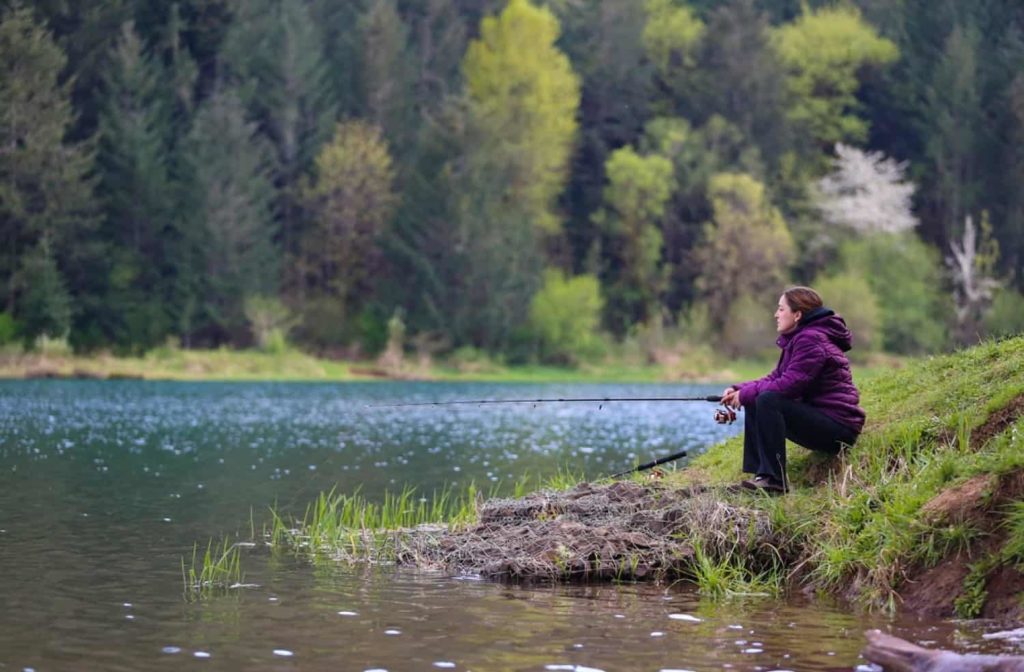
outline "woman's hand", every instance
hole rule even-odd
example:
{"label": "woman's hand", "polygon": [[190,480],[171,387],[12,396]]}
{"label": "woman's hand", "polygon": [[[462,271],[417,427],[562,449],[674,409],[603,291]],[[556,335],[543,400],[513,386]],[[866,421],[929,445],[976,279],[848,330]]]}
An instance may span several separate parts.
{"label": "woman's hand", "polygon": [[722,394],[721,403],[726,406],[736,409],[740,409],[740,394],[738,389],[731,387],[725,390]]}

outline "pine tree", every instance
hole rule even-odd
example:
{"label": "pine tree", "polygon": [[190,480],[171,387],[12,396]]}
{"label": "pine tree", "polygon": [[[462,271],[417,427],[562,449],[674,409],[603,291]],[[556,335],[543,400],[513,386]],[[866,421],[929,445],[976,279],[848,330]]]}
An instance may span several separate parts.
{"label": "pine tree", "polygon": [[49,33],[34,21],[31,11],[16,4],[0,16],[0,102],[0,198],[0,280],[3,284],[3,309],[16,318],[26,317],[24,336],[32,340],[38,333],[66,334],[70,315],[64,276],[77,277],[84,253],[83,243],[93,222],[94,206],[90,176],[93,159],[89,145],[68,143],[65,139],[74,122],[70,101],[70,85],[59,80],[66,58]]}
{"label": "pine tree", "polygon": [[100,116],[100,137],[98,159],[100,170],[99,195],[104,204],[105,218],[102,231],[111,246],[105,305],[98,320],[107,337],[120,346],[145,349],[161,342],[174,326],[175,259],[172,251],[176,237],[175,194],[170,177],[171,159],[169,143],[171,115],[162,84],[164,75],[162,67],[146,51],[131,22],[123,26],[104,84],[105,97]]}
{"label": "pine tree", "polygon": [[239,7],[222,52],[228,83],[237,87],[251,119],[256,119],[262,133],[273,143],[276,155],[274,180],[279,198],[276,208],[282,221],[281,242],[286,253],[293,253],[302,234],[302,216],[297,200],[299,179],[311,166],[317,153],[330,134],[335,118],[336,102],[329,81],[323,53],[323,29],[315,25],[305,0],[252,0]]}
{"label": "pine tree", "polygon": [[409,51],[408,29],[397,11],[394,0],[375,0],[359,22],[359,31],[362,39],[361,64],[360,69],[365,117],[381,128],[393,147],[404,154],[415,131],[412,105],[414,101],[412,94],[413,69]]}
{"label": "pine tree", "polygon": [[240,345],[249,341],[248,322],[244,310],[246,300],[252,297],[276,297],[279,287],[280,254],[273,242],[276,232],[272,206],[274,193],[271,176],[273,151],[266,139],[259,135],[256,124],[246,120],[244,107],[234,90],[216,92],[201,105],[186,143],[186,158],[195,200],[195,210],[188,229],[187,248],[193,261],[186,281],[194,311],[183,331],[187,341],[197,338],[208,343],[233,342]]}

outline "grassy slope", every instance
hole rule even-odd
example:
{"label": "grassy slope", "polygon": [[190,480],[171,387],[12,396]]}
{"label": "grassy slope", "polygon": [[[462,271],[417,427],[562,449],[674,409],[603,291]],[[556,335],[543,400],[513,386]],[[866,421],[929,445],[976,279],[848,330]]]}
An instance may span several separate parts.
{"label": "grassy slope", "polygon": [[[1007,498],[1004,485],[1024,471],[1024,421],[1016,404],[1024,393],[1024,336],[996,343],[988,343],[952,355],[928,358],[887,375],[874,376],[862,385],[862,402],[868,414],[868,424],[858,443],[840,460],[826,460],[806,450],[790,446],[790,477],[795,489],[786,497],[760,501],[790,540],[797,564],[793,579],[825,592],[843,593],[869,604],[895,607],[909,579],[954,556],[972,568],[956,597],[955,610],[964,617],[978,614],[985,601],[985,580],[997,570],[1024,563],[1024,503],[1016,491]],[[677,477],[684,482],[736,482],[740,477],[741,439],[735,439],[715,447]],[[971,491],[970,500],[956,503],[961,516],[924,506],[942,493],[951,494],[980,479],[985,487]]]}

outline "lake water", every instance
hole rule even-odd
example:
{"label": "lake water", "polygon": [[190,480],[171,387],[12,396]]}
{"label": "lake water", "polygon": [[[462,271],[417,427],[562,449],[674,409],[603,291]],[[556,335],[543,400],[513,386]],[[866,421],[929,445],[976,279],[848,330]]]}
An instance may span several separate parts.
{"label": "lake water", "polygon": [[237,532],[250,537],[250,520],[260,526],[270,506],[299,513],[321,490],[358,491],[371,499],[412,484],[421,492],[470,484],[507,491],[525,473],[542,479],[566,470],[593,478],[684,449],[694,454],[740,429],[715,425],[708,403],[576,403],[393,407],[398,403],[490,398],[689,396],[717,393],[721,386],[663,385],[546,385],[417,383],[291,384],[68,381],[1,381],[0,403],[0,670],[430,670],[849,670],[858,667],[864,629],[881,626],[911,640],[963,650],[1018,651],[1017,644],[983,638],[1008,624],[894,619],[803,599],[708,602],[685,586],[616,585],[523,587],[407,570],[310,563],[257,548],[243,552],[246,589],[194,603],[182,595],[181,563],[195,543]]}

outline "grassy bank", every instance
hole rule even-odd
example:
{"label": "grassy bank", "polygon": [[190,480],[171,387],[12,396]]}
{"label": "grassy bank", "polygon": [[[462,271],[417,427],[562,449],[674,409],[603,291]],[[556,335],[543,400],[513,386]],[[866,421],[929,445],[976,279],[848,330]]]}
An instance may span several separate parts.
{"label": "grassy bank", "polygon": [[[161,380],[200,380],[345,381],[381,379],[497,382],[726,382],[750,379],[765,374],[775,364],[772,359],[729,360],[712,352],[705,347],[685,348],[656,360],[635,352],[616,353],[602,361],[570,367],[535,365],[508,366],[480,354],[460,352],[449,358],[418,361],[408,358],[397,363],[386,364],[374,361],[348,361],[317,358],[296,350],[273,353],[250,350],[189,350],[164,346],[139,356],[115,356],[105,353],[82,356],[59,348],[42,352],[0,351],[0,378],[131,378]],[[865,380],[902,365],[901,359],[878,355],[854,369],[858,380]]]}
{"label": "grassy bank", "polygon": [[[830,460],[792,446],[788,472],[794,489],[788,497],[760,502],[791,551],[790,583],[829,593],[838,593],[866,604],[961,616],[1024,614],[1022,600],[1024,553],[1024,337],[988,344],[951,355],[926,359],[863,385],[863,403],[870,419],[857,445],[840,459]],[[741,438],[713,447],[676,478],[676,484],[733,483],[740,479]]]}
{"label": "grassy bank", "polygon": [[717,445],[687,468],[655,480],[639,475],[628,481],[549,488],[513,499],[444,498],[458,513],[444,513],[445,506],[420,507],[411,521],[375,514],[371,504],[350,498],[322,497],[300,522],[274,521],[271,545],[309,552],[315,538],[318,554],[349,561],[376,561],[386,539],[387,560],[513,579],[596,580],[690,580],[708,595],[770,594],[797,589],[845,597],[867,607],[902,608],[939,615],[1020,617],[1024,609],[1024,397],[1024,337],[917,362],[866,381],[861,390],[870,421],[856,446],[839,458],[828,459],[793,446],[790,461],[791,494],[777,498],[739,490],[740,439]]}

